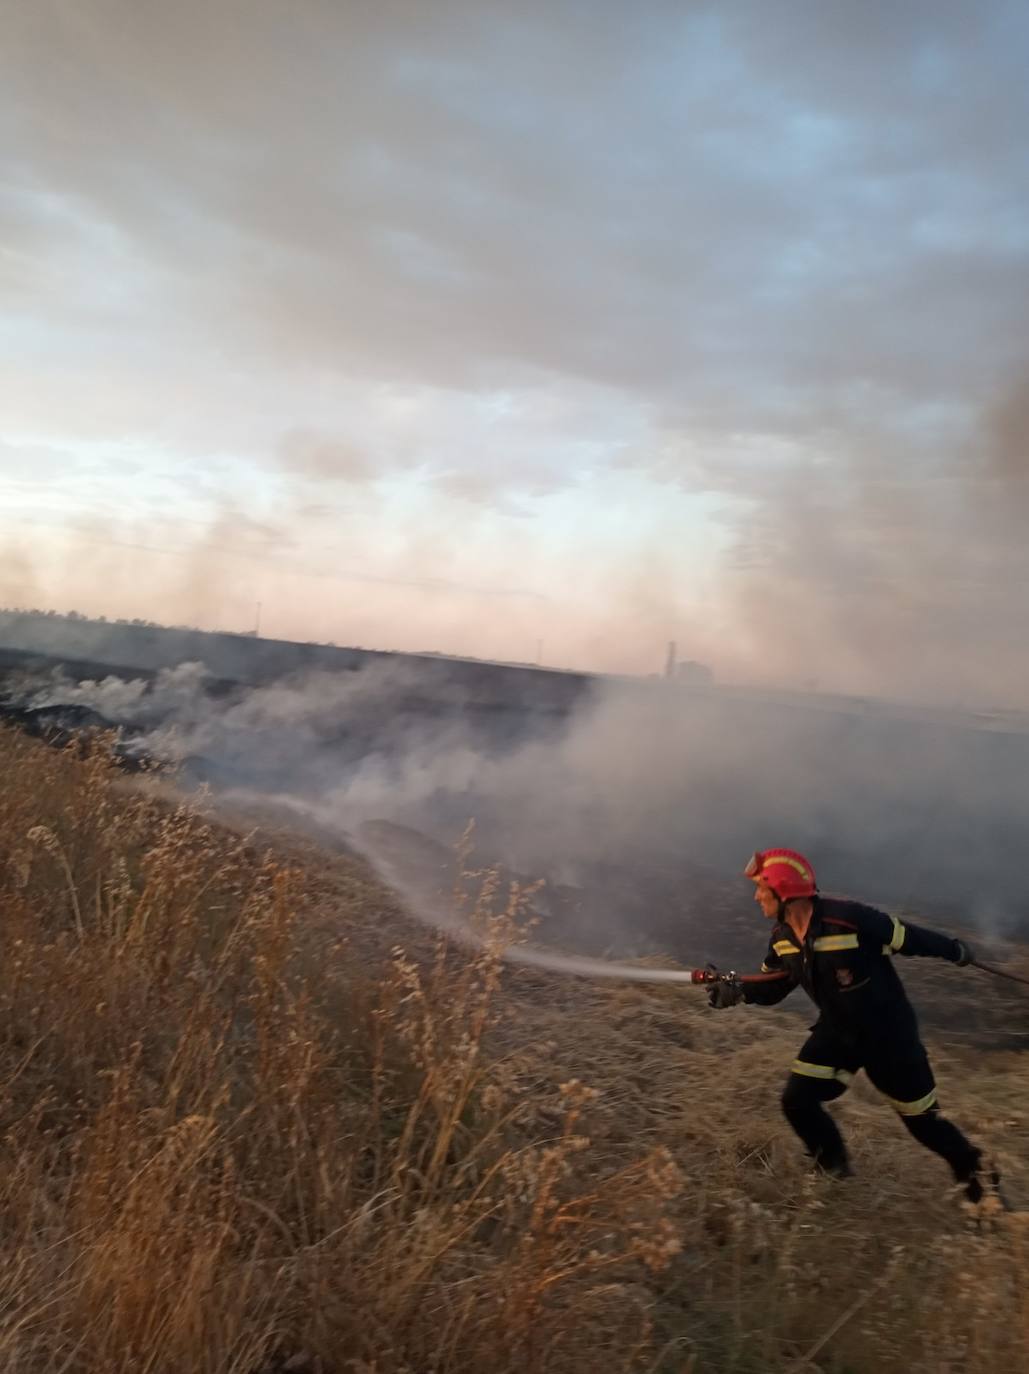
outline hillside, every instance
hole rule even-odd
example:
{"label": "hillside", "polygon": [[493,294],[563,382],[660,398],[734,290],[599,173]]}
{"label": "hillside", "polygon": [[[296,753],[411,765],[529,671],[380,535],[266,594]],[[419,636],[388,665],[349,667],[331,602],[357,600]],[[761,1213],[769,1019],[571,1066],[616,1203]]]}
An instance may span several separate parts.
{"label": "hillside", "polygon": [[[85,1374],[268,1374],[289,1369],[338,1374],[580,1374],[794,1371],[984,1374],[1029,1366],[1029,1234],[1020,1216],[969,1219],[951,1193],[944,1166],[917,1149],[861,1079],[840,1108],[859,1174],[842,1186],[810,1178],[776,1104],[803,1023],[787,1011],[711,1013],[697,991],[568,980],[504,965],[498,953],[530,916],[533,898],[465,865],[455,896],[483,931],[484,951],[448,947],[411,919],[358,854],[284,829],[279,818],[206,813],[112,770],[102,752],[83,758],[0,731],[0,893],[3,899],[0,1064],[2,1126],[0,1364],[14,1374],[56,1369]],[[997,1154],[1016,1202],[1029,1205],[1029,1060],[1005,1046],[1004,1032],[1029,1006],[979,974],[924,966],[910,982],[929,1012],[930,1044],[946,1109]],[[408,871],[450,884],[436,851],[410,843]]]}

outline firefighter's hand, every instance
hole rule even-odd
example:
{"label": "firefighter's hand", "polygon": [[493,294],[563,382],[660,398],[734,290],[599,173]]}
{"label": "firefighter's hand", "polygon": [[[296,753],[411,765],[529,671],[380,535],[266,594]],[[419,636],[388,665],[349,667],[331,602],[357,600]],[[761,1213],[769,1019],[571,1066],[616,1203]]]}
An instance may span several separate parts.
{"label": "firefighter's hand", "polygon": [[711,1007],[721,1009],[733,1006],[739,1003],[743,997],[743,989],[739,982],[732,980],[716,982],[709,991],[708,1000]]}
{"label": "firefighter's hand", "polygon": [[976,956],[972,947],[963,941],[955,939],[954,942],[955,951],[954,962],[960,967],[965,967],[974,961]]}

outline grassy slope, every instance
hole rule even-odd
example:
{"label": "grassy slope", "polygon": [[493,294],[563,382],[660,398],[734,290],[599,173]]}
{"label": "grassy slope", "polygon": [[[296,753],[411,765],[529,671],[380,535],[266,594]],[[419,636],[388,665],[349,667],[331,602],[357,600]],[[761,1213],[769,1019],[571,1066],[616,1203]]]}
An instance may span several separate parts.
{"label": "grassy slope", "polygon": [[[861,1080],[839,1109],[861,1174],[845,1186],[812,1181],[776,1109],[780,1080],[798,1042],[798,1020],[776,1010],[713,1014],[691,990],[583,984],[504,968],[495,956],[444,949],[402,913],[361,862],[289,837],[247,839],[118,784],[100,759],[78,761],[0,732],[0,945],[0,1367],[12,1371],[273,1371],[308,1351],[309,1367],[358,1374],[504,1374],[508,1371],[964,1371],[1029,1368],[1029,1234],[1018,1217],[972,1227],[950,1195],[945,1167],[916,1148]],[[1000,1156],[1020,1200],[1029,1202],[1026,1058],[938,1037],[930,1042],[947,1108]],[[495,946],[508,939],[520,904],[489,886],[475,916]],[[921,984],[924,997],[947,998],[966,975],[942,968]]]}

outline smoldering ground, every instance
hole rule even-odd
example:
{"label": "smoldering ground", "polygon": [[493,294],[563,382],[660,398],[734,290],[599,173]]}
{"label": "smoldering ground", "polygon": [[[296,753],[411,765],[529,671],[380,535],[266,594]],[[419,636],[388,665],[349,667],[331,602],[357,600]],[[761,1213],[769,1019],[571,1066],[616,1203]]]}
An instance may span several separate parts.
{"label": "smoldering ground", "polygon": [[1012,728],[974,728],[970,721],[825,699],[793,699],[600,678],[566,715],[534,713],[524,701],[506,712],[466,697],[418,694],[409,669],[378,663],[356,673],[307,673],[259,687],[218,690],[201,664],[183,664],[150,680],[74,682],[61,673],[21,680],[18,699],[32,705],[88,707],[125,730],[124,748],[179,763],[181,786],[204,782],[224,798],[272,805],[294,821],[359,844],[362,824],[375,819],[410,827],[448,846],[474,818],[480,855],[527,879],[547,879],[536,901],[545,921],[541,937],[585,953],[669,953],[683,962],[752,960],[761,935],[739,872],[753,848],[790,843],[813,854],[823,888],[998,936],[1029,930],[1020,841],[1029,822],[1029,735]]}

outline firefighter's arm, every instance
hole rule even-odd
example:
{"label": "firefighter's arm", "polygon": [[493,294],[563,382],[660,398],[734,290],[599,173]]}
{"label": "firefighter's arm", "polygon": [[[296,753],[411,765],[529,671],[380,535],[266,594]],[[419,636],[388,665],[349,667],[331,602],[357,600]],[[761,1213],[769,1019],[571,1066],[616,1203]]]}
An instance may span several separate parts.
{"label": "firefighter's arm", "polygon": [[742,999],[746,1004],[761,1005],[774,1005],[786,998],[795,986],[793,979],[785,967],[779,954],[774,949],[770,940],[769,948],[761,967],[761,974],[778,975],[763,981],[741,985]]}
{"label": "firefighter's arm", "polygon": [[777,1004],[786,998],[793,990],[795,985],[788,974],[784,970],[780,977],[757,983],[742,985],[742,1001],[748,1004],[768,1006]]}
{"label": "firefighter's arm", "polygon": [[862,914],[860,932],[863,944],[880,945],[883,953],[940,958],[963,965],[969,963],[973,957],[970,948],[959,940],[911,923],[872,908],[865,908]]}

